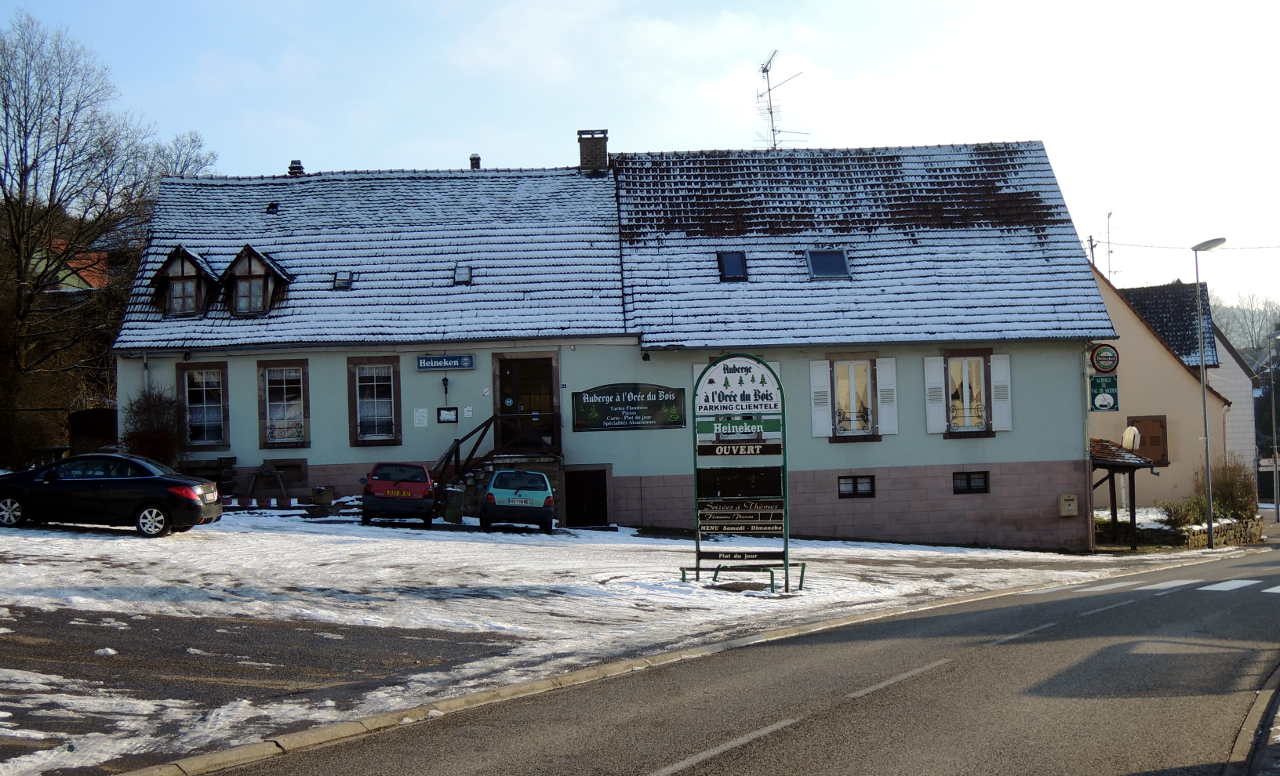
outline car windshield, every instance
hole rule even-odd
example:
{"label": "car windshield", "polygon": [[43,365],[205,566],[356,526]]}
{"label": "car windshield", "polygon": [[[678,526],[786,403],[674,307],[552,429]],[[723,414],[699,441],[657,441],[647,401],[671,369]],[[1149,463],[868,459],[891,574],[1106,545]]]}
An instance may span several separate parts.
{"label": "car windshield", "polygon": [[424,469],[420,466],[401,464],[385,464],[375,467],[369,479],[383,481],[414,482],[427,482],[427,475]]}
{"label": "car windshield", "polygon": [[545,476],[535,472],[520,472],[501,472],[496,475],[493,486],[494,488],[510,490],[546,491],[548,488]]}

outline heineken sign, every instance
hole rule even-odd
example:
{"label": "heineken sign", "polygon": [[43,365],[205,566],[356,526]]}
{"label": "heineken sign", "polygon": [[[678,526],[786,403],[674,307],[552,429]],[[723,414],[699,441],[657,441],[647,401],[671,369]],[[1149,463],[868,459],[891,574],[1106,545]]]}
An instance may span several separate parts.
{"label": "heineken sign", "polygon": [[685,426],[685,389],[652,384],[620,383],[599,386],[572,394],[573,431],[601,431],[647,429],[681,428]]}
{"label": "heineken sign", "polygon": [[421,371],[468,370],[475,368],[475,359],[473,354],[460,354],[458,355],[451,355],[433,356],[421,355],[417,357],[417,369]]}

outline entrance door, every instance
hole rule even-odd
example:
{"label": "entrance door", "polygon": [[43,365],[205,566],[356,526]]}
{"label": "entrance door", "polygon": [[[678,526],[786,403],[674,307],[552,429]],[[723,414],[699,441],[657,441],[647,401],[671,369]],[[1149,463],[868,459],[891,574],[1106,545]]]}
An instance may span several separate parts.
{"label": "entrance door", "polygon": [[592,470],[569,470],[564,473],[565,481],[565,521],[567,526],[602,526],[608,524],[608,504],[606,471],[602,468]]}
{"label": "entrance door", "polygon": [[552,357],[521,358],[499,357],[498,362],[496,423],[497,445],[501,449],[524,450],[559,450],[559,417],[556,402],[554,365]]}

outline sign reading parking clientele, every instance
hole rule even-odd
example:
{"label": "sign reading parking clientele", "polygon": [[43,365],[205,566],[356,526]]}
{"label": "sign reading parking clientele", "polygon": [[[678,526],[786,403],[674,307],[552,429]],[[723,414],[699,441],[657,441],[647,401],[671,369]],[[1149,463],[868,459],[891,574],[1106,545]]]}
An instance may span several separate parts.
{"label": "sign reading parking clientele", "polygon": [[[700,574],[704,560],[716,562],[716,568],[764,563],[749,568],[771,571],[781,565],[784,572],[784,589],[790,591],[789,525],[786,492],[785,428],[783,390],[778,372],[760,358],[739,353],[718,358],[698,373],[693,386],[695,475],[696,572]],[[729,548],[703,552],[703,534],[782,538],[782,551]]]}
{"label": "sign reading parking clientele", "polygon": [[417,370],[424,371],[469,370],[475,368],[475,360],[473,354],[460,354],[458,355],[448,355],[434,356],[422,355],[417,357]]}

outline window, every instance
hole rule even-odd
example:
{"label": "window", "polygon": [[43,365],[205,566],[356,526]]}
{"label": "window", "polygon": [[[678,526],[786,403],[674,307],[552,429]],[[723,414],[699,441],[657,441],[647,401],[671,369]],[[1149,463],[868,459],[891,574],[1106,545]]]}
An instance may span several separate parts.
{"label": "window", "polygon": [[469,266],[459,265],[454,267],[453,285],[470,285],[472,282],[472,268]]}
{"label": "window", "polygon": [[989,471],[977,471],[975,472],[953,472],[953,494],[982,494],[989,493]]}
{"label": "window", "polygon": [[873,353],[828,353],[828,360],[810,362],[811,390],[812,435],[834,442],[880,441],[883,435],[898,434],[896,374],[896,359],[892,357],[879,358]]}
{"label": "window", "polygon": [[196,310],[196,280],[192,278],[188,279],[174,278],[169,281],[166,314],[177,316],[194,314]]}
{"label": "window", "polygon": [[717,258],[721,282],[747,281],[746,253],[738,251],[717,252]]}
{"label": "window", "polygon": [[1168,466],[1170,462],[1167,429],[1167,419],[1165,415],[1152,415],[1148,416],[1130,416],[1127,420],[1127,425],[1137,428],[1140,435],[1139,445],[1134,452],[1138,455],[1150,459],[1156,466]]}
{"label": "window", "polygon": [[179,392],[184,404],[184,433],[188,447],[206,449],[225,449],[228,445],[227,380],[225,362],[211,363],[182,363],[178,365]]}
{"label": "window", "polygon": [[353,446],[376,445],[398,445],[401,441],[399,359],[392,357],[348,358],[349,418],[350,441]]}
{"label": "window", "polygon": [[980,356],[960,356],[947,358],[948,430],[954,432],[987,431],[988,413],[986,359]]}
{"label": "window", "polygon": [[940,433],[949,438],[993,437],[996,431],[1012,431],[1012,409],[1010,356],[993,353],[985,349],[946,351],[942,357],[925,357],[926,432]]}
{"label": "window", "polygon": [[260,448],[271,448],[304,447],[309,446],[309,406],[307,360],[290,361],[258,361]]}
{"label": "window", "polygon": [[836,361],[832,368],[834,387],[835,423],[835,435],[871,434],[875,432],[873,374],[873,360],[868,360]]}
{"label": "window", "polygon": [[850,276],[846,254],[843,250],[809,250],[807,254],[811,278],[847,278]]}
{"label": "window", "polygon": [[852,476],[838,476],[838,498],[871,498],[875,496],[875,477],[868,475],[856,475]]}
{"label": "window", "polygon": [[235,282],[235,291],[234,312],[240,315],[262,313],[266,308],[266,276],[247,276],[237,278]]}

